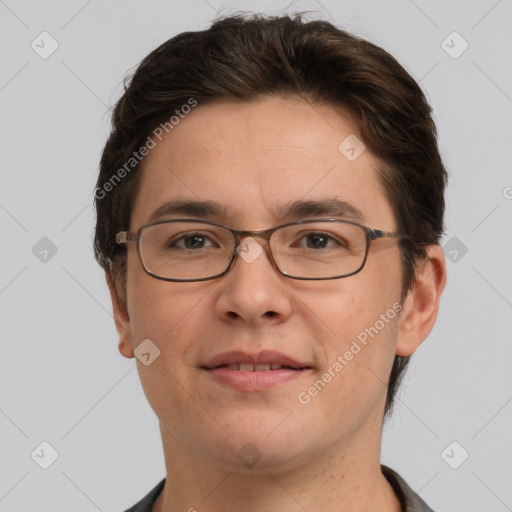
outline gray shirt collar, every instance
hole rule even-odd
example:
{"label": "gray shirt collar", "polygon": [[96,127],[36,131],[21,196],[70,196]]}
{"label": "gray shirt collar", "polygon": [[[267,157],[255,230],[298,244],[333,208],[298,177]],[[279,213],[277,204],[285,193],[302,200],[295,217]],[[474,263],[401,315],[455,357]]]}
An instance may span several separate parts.
{"label": "gray shirt collar", "polygon": [[[408,485],[397,473],[386,466],[382,465],[380,469],[393,488],[401,504],[403,512],[434,512]],[[135,505],[125,512],[152,512],[153,505],[164,488],[165,478],[144,497],[144,498]]]}

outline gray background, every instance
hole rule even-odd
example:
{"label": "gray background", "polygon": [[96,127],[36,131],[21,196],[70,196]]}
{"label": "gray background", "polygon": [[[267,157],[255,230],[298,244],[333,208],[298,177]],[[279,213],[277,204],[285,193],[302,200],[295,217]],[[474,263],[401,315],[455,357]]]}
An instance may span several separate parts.
{"label": "gray background", "polygon": [[[512,440],[511,310],[512,306],[511,240],[512,198],[512,143],[511,1],[317,1],[277,2],[198,0],[183,1],[101,0],[46,1],[0,0],[0,173],[1,270],[0,275],[1,338],[0,357],[0,512],[121,511],[133,504],[165,475],[157,419],[144,398],[134,360],[126,360],[119,354],[109,298],[101,270],[94,261],[91,245],[94,218],[92,200],[100,153],[109,129],[109,109],[122,92],[122,79],[151,49],[178,32],[205,28],[216,15],[242,10],[272,13],[308,10],[380,45],[392,53],[421,84],[434,107],[442,152],[451,176],[447,196],[447,247],[449,279],[436,329],[414,357],[393,416],[385,427],[382,461],[399,471],[437,512],[497,512],[512,510]],[[40,32],[46,31],[58,42],[58,49],[45,60],[31,48],[32,41],[49,51],[52,42]],[[52,455],[40,442],[47,441],[58,453],[58,458],[47,470],[40,467]],[[463,54],[464,42],[455,31],[470,45]],[[470,455],[461,465],[466,450]]]}

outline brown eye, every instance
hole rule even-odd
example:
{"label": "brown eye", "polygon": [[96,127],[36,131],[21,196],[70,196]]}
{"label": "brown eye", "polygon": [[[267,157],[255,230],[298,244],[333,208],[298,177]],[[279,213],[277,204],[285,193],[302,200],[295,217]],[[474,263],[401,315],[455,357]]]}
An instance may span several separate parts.
{"label": "brown eye", "polygon": [[209,237],[202,233],[189,233],[180,236],[179,238],[176,238],[169,243],[169,248],[174,248],[196,250],[215,246]]}

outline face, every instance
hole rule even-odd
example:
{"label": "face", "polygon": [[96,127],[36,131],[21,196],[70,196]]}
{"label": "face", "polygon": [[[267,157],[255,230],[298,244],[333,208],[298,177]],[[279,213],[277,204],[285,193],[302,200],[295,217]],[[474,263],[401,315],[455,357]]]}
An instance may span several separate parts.
{"label": "face", "polygon": [[[165,445],[197,455],[202,461],[233,470],[245,471],[237,452],[254,450],[263,457],[253,471],[273,467],[293,467],[322,453],[360,455],[369,443],[378,443],[388,379],[400,337],[400,296],[402,273],[397,239],[385,238],[372,242],[364,270],[343,279],[304,281],[287,278],[277,272],[264,251],[252,263],[238,257],[230,271],[219,279],[200,282],[168,282],[153,278],[143,270],[134,244],[128,244],[127,315],[121,332],[120,351],[128,358],[143,340],[150,339],[161,352],[150,366],[137,362],[145,394],[160,420]],[[262,230],[291,220],[333,217],[354,220],[353,212],[315,210],[299,217],[283,213],[291,203],[315,201],[325,205],[341,200],[360,212],[363,225],[392,232],[396,228],[394,216],[378,177],[379,161],[366,150],[352,162],[338,148],[341,142],[356,131],[347,114],[330,106],[312,105],[298,99],[266,98],[246,104],[223,102],[197,107],[146,156],[129,229],[134,231],[151,221],[185,217],[217,221],[237,229]],[[303,370],[265,370],[264,374],[281,373],[272,385],[262,385],[263,376],[249,382],[247,374],[229,369],[219,373],[205,368],[213,358],[233,350],[257,357],[262,351],[276,351],[299,363]],[[156,209],[170,200],[219,203],[222,208],[215,214],[174,211],[154,219]]]}

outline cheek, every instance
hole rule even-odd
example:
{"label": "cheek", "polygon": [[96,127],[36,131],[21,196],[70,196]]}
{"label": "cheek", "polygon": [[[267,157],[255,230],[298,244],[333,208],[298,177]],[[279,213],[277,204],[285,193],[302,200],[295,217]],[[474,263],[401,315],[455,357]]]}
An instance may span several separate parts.
{"label": "cheek", "polygon": [[382,272],[382,266],[377,273],[375,266],[369,265],[362,272],[348,278],[326,284],[314,295],[310,293],[311,299],[307,301],[311,308],[309,322],[316,326],[313,330],[322,370],[317,388],[329,387],[334,393],[326,393],[325,398],[346,406],[350,403],[359,404],[365,400],[376,400],[381,398],[387,387],[387,382],[395,354],[395,346],[398,330],[399,314],[401,307],[399,300],[401,283],[399,269],[391,267],[389,272]]}
{"label": "cheek", "polygon": [[361,272],[340,280],[325,281],[315,290],[311,289],[303,294],[304,301],[313,306],[312,308],[322,322],[330,340],[329,345],[338,340],[342,345],[379,320],[380,316],[391,310],[386,320],[395,318],[393,305],[399,302],[401,287],[401,271],[399,257],[390,256],[389,261],[385,264],[373,262],[369,259]]}
{"label": "cheek", "polygon": [[[147,338],[158,347],[158,356],[150,365],[146,366],[137,360],[138,371],[143,389],[148,401],[158,417],[163,417],[169,428],[174,425],[177,430],[173,434],[177,437],[187,431],[186,419],[197,416],[197,400],[201,401],[199,397],[192,401],[190,395],[193,386],[190,380],[192,362],[196,353],[195,348],[200,340],[205,339],[205,326],[210,323],[209,315],[212,309],[205,307],[208,291],[203,283],[173,283],[155,279],[146,274],[142,275],[134,273],[128,283],[129,307],[131,311],[130,321],[134,346]],[[184,424],[174,418],[175,411],[179,411]],[[130,287],[132,291],[130,298]]]}
{"label": "cheek", "polygon": [[[155,342],[160,348],[179,345],[179,339],[183,337],[178,335],[184,324],[188,325],[189,332],[194,329],[194,325],[202,325],[194,317],[202,300],[208,293],[209,287],[203,283],[177,283],[157,279],[149,275],[144,271],[136,254],[130,254],[127,278],[127,305],[133,341],[135,345],[144,339],[148,338]],[[176,338],[176,343],[169,344],[167,340]]]}
{"label": "cheek", "polygon": [[399,303],[390,296],[387,301],[381,298],[358,301],[356,296],[347,300],[332,301],[327,305],[331,310],[326,310],[325,317],[329,323],[330,336],[320,335],[315,341],[322,347],[325,354],[325,363],[330,366],[336,361],[342,361],[344,368],[353,367],[358,373],[365,372],[372,367],[376,369],[387,367],[394,356],[394,351],[398,329],[398,314],[401,307]]}
{"label": "cheek", "polygon": [[337,335],[335,341],[326,343],[325,340],[318,340],[322,345],[325,363],[311,381],[309,388],[302,390],[307,396],[302,395],[302,403],[309,398],[316,402],[314,406],[318,413],[337,421],[343,416],[349,430],[352,426],[355,431],[359,428],[362,420],[383,407],[387,389],[387,385],[395,354],[394,348],[398,329],[398,313],[391,305],[378,313],[364,309],[346,316],[339,315],[335,327]]}

